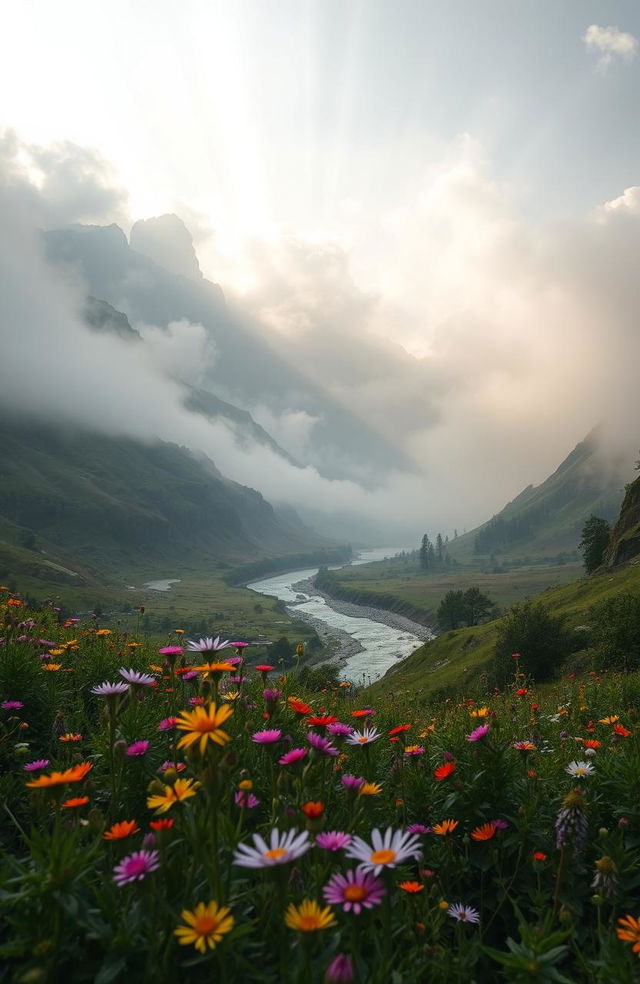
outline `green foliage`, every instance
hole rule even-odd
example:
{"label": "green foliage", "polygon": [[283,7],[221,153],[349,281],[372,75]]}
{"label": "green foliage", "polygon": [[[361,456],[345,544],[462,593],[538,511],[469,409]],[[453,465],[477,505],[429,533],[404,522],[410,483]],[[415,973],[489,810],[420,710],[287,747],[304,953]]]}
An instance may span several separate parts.
{"label": "green foliage", "polygon": [[599,665],[615,669],[621,669],[626,672],[640,668],[640,595],[624,592],[595,606],[592,613],[593,643]]}
{"label": "green foliage", "polygon": [[583,645],[585,637],[567,626],[565,616],[553,616],[543,604],[527,601],[513,607],[498,625],[498,636],[495,648],[495,669],[499,682],[506,683],[513,671],[512,657],[515,652],[521,654],[524,670],[538,682],[550,679],[564,659]]}
{"label": "green foliage", "polygon": [[452,630],[457,628],[465,622],[468,627],[476,625],[490,614],[495,607],[495,603],[475,586],[466,590],[454,590],[447,592],[437,610],[437,618],[440,628]]}
{"label": "green foliage", "polygon": [[601,565],[611,536],[611,528],[606,519],[592,514],[586,522],[582,530],[582,536],[580,544],[580,549],[582,553],[586,573],[591,574]]}

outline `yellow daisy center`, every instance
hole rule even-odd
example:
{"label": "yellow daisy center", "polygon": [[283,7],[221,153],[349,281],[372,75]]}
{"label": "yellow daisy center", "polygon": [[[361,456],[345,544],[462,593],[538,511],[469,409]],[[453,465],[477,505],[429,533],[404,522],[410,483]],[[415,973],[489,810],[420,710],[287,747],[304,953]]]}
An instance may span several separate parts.
{"label": "yellow daisy center", "polygon": [[206,914],[197,919],[194,925],[194,931],[200,935],[206,936],[216,931],[220,922],[210,915]]}
{"label": "yellow daisy center", "polygon": [[283,857],[287,853],[286,849],[282,848],[269,849],[265,854],[265,857],[271,859],[279,859]]}
{"label": "yellow daisy center", "polygon": [[396,855],[395,851],[388,849],[384,849],[373,852],[370,859],[373,864],[388,864],[394,861]]}
{"label": "yellow daisy center", "polygon": [[358,902],[363,900],[367,894],[364,888],[358,885],[350,885],[345,888],[343,895],[344,899],[351,902]]}
{"label": "yellow daisy center", "polygon": [[299,918],[299,929],[302,931],[312,931],[323,927],[322,921],[316,914],[311,914],[309,915],[301,915]]}

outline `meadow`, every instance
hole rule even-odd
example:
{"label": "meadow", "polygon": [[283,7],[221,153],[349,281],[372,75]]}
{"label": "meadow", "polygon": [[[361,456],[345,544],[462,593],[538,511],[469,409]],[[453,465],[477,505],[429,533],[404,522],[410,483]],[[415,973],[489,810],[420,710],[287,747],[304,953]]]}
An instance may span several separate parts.
{"label": "meadow", "polygon": [[640,680],[637,674],[566,674],[539,692],[524,661],[514,653],[512,683],[503,692],[482,690],[481,680],[438,704],[416,686],[386,692],[383,679],[372,696],[348,680],[303,691],[297,669],[258,663],[244,640],[189,636],[176,626],[159,643],[141,637],[130,619],[126,628],[66,618],[51,605],[30,609],[13,593],[0,588],[1,981],[22,982],[198,981],[207,976],[230,982],[436,982],[633,982],[640,978],[640,892]]}

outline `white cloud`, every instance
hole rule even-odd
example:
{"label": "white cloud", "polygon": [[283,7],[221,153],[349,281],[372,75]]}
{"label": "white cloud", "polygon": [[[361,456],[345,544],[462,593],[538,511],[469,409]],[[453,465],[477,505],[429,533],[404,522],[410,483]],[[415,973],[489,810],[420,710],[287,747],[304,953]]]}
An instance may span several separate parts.
{"label": "white cloud", "polygon": [[604,27],[592,24],[587,29],[583,37],[584,42],[588,50],[592,51],[598,55],[598,68],[606,69],[616,57],[629,61],[636,57],[638,50],[638,39],[630,33],[621,31],[616,27],[612,26]]}
{"label": "white cloud", "polygon": [[622,195],[605,203],[602,207],[605,214],[626,214],[636,216],[640,215],[640,186],[632,186],[624,190]]}

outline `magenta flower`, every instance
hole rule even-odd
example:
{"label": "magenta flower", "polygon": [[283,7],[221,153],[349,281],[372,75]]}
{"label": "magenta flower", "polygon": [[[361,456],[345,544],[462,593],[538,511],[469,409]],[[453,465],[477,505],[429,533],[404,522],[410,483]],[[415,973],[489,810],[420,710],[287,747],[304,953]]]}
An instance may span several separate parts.
{"label": "magenta flower", "polygon": [[339,753],[338,749],[325,737],[314,732],[307,732],[307,740],[312,747],[318,754],[326,756],[337,756]]}
{"label": "magenta flower", "polygon": [[325,975],[326,984],[350,984],[354,979],[354,969],[351,957],[345,954],[338,954],[332,961],[327,968]]}
{"label": "magenta flower", "polygon": [[183,650],[182,646],[173,645],[160,648],[158,651],[160,655],[171,657],[175,657],[182,654]]}
{"label": "magenta flower", "polygon": [[238,790],[235,794],[234,798],[237,806],[247,809],[252,809],[259,805],[259,799],[252,793],[246,790]]}
{"label": "magenta flower", "polygon": [[271,688],[263,690],[263,697],[267,703],[274,703],[282,696],[282,692],[276,688]]}
{"label": "magenta flower", "polygon": [[320,833],[316,837],[316,845],[321,848],[334,852],[348,847],[353,837],[347,833],[339,831],[329,831]]}
{"label": "magenta flower", "polygon": [[431,833],[432,831],[431,827],[427,826],[417,823],[406,826],[407,831],[414,834],[427,835]]}
{"label": "magenta flower", "polygon": [[250,644],[244,641],[233,641],[229,643],[233,647],[234,647],[239,650],[249,647],[247,646]]}
{"label": "magenta flower", "polygon": [[164,719],[159,723],[158,728],[160,730],[170,730],[175,728],[177,721],[177,717],[169,717]]}
{"label": "magenta flower", "polygon": [[231,657],[225,657],[225,662],[226,662],[235,667],[239,666],[244,661],[242,656],[235,656]]}
{"label": "magenta flower", "polygon": [[23,765],[23,769],[30,772],[43,770],[47,768],[50,764],[50,760],[44,759],[31,761]]}
{"label": "magenta flower", "polygon": [[113,879],[116,883],[120,887],[132,882],[142,880],[150,873],[158,869],[160,865],[158,851],[140,850],[125,857],[114,869]]}
{"label": "magenta flower", "polygon": [[386,890],[382,881],[369,872],[359,868],[347,871],[346,875],[334,874],[323,890],[324,899],[331,905],[342,905],[344,912],[353,911],[356,915],[360,913],[363,907],[370,908],[380,903],[386,894]]}
{"label": "magenta flower", "polygon": [[348,724],[340,722],[336,722],[327,726],[327,732],[334,738],[344,737],[351,734],[354,729]]}
{"label": "magenta flower", "polygon": [[267,729],[255,732],[252,736],[252,741],[253,741],[259,744],[267,745],[275,743],[281,739],[282,735],[282,731],[279,729]]}
{"label": "magenta flower", "polygon": [[294,748],[287,752],[278,760],[280,765],[285,766],[295,764],[299,762],[306,757],[308,750],[305,748]]}
{"label": "magenta flower", "polygon": [[205,698],[201,696],[193,696],[188,699],[188,703],[192,706],[203,706],[205,703]]}
{"label": "magenta flower", "polygon": [[508,828],[508,823],[501,819],[495,819],[490,822],[498,829],[503,830]]}
{"label": "magenta flower", "polygon": [[165,761],[157,770],[162,773],[168,770],[173,769],[178,773],[182,771],[186,768],[185,764],[181,762]]}
{"label": "magenta flower", "polygon": [[150,743],[148,740],[139,740],[127,747],[126,752],[127,756],[132,757],[140,757],[145,755],[148,750]]}
{"label": "magenta flower", "polygon": [[195,670],[191,670],[181,674],[182,681],[190,681],[199,677],[199,671]]}
{"label": "magenta flower", "polygon": [[469,734],[466,736],[466,740],[470,742],[476,742],[482,739],[487,735],[490,730],[490,725],[481,725],[475,729]]}
{"label": "magenta flower", "polygon": [[408,757],[419,756],[425,753],[425,748],[421,746],[410,746],[404,750],[404,757]]}
{"label": "magenta flower", "polygon": [[341,781],[344,787],[350,790],[356,790],[360,788],[364,783],[365,779],[361,777],[356,777],[352,775],[346,774],[341,776]]}
{"label": "magenta flower", "polygon": [[0,707],[5,710],[18,710],[25,706],[21,701],[13,700],[8,700],[1,703]]}

